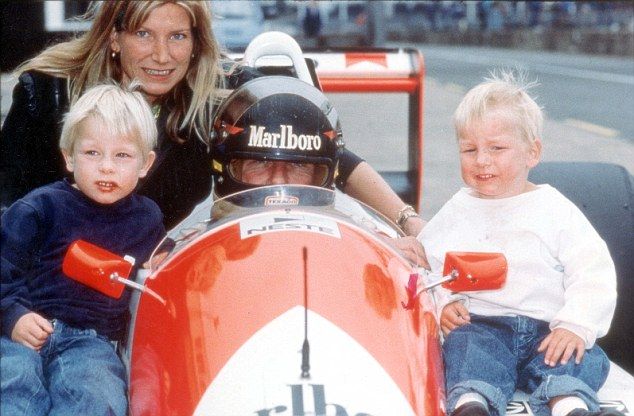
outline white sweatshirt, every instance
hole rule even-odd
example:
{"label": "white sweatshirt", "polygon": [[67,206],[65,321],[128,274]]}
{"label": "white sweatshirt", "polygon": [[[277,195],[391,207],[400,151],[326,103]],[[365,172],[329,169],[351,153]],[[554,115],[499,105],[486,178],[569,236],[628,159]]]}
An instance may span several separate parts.
{"label": "white sweatshirt", "polygon": [[458,299],[463,300],[470,313],[492,316],[514,316],[521,315],[549,322],[551,328],[565,328],[580,336],[588,348],[593,346],[597,338],[605,335],[609,328],[616,304],[616,276],[614,264],[605,243],[579,209],[555,189],[548,185],[539,185],[538,189],[509,198],[497,199],[484,199],[472,196],[468,188],[461,189],[449,200],[423,229],[418,238],[424,247],[433,272],[441,273],[446,251],[461,251],[502,252],[509,262],[506,285],[499,290],[470,292],[461,294],[452,293],[442,288],[435,290],[439,313],[446,304]]}

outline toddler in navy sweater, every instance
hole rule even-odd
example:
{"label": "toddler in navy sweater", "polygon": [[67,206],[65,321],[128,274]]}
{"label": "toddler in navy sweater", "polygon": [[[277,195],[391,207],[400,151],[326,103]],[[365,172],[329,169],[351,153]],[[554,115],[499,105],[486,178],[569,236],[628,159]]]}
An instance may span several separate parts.
{"label": "toddler in navy sweater", "polygon": [[99,85],[88,90],[71,108],[64,121],[60,143],[66,166],[75,180],[64,180],[38,188],[16,202],[1,216],[1,309],[2,315],[1,414],[45,414],[125,415],[127,411],[125,370],[111,342],[121,339],[127,325],[129,293],[125,292],[119,299],[113,299],[68,278],[62,271],[63,258],[70,244],[80,238],[120,255],[131,255],[141,265],[165,233],[160,210],[154,202],[133,192],[140,178],[144,177],[154,161],[157,132],[152,112],[141,93],[124,90],[115,85]]}

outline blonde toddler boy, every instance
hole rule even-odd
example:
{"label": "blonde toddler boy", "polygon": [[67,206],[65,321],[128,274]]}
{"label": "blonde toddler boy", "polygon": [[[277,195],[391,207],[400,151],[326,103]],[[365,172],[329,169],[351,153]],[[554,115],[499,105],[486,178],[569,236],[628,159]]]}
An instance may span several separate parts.
{"label": "blonde toddler boy", "polygon": [[606,245],[578,208],[550,185],[535,185],[528,180],[529,171],[540,161],[543,117],[541,109],[527,93],[529,86],[509,72],[503,72],[476,86],[467,93],[454,114],[462,177],[467,187],[459,190],[424,228],[418,238],[422,242],[433,270],[440,272],[446,251],[479,251],[504,253],[508,262],[507,283],[502,289],[461,294],[438,290],[440,325],[445,337],[443,348],[446,371],[448,414],[453,416],[476,415],[504,415],[507,404],[518,387],[530,394],[530,405],[535,415],[576,416],[621,414],[613,411],[600,412],[596,392],[606,380],[610,362],[595,340],[607,333],[616,304],[616,284],[615,269]]}
{"label": "blonde toddler boy", "polygon": [[38,188],[16,202],[1,216],[1,301],[2,323],[1,350],[1,414],[127,415],[127,400],[125,370],[111,342],[121,339],[127,325],[129,293],[125,292],[121,299],[112,299],[66,277],[62,271],[63,257],[72,241],[83,239],[120,255],[132,255],[138,265],[145,261],[164,233],[161,211],[154,202],[133,192],[139,179],[145,176],[153,162],[157,133],[153,114],[140,92],[126,91],[115,85],[100,85],[89,89],[71,108],[64,121],[60,145],[68,169],[73,175],[73,180],[64,180]]}

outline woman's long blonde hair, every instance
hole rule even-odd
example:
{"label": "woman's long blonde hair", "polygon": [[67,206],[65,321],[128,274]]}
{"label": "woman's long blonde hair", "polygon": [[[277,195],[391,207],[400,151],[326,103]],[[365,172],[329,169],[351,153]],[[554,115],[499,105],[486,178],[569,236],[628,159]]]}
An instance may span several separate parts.
{"label": "woman's long blonde hair", "polygon": [[172,3],[184,8],[191,18],[194,41],[193,57],[184,79],[176,85],[163,101],[169,110],[166,126],[167,135],[174,141],[183,142],[183,132],[188,136],[193,132],[208,145],[214,108],[219,99],[218,90],[222,85],[221,51],[211,29],[211,10],[209,1],[185,0],[168,0],[136,1],[113,1],[94,2],[84,18],[94,18],[90,30],[78,37],[68,41],[51,46],[36,56],[17,67],[16,72],[20,73],[30,70],[37,70],[53,76],[68,78],[69,98],[72,105],[86,89],[94,85],[112,80],[120,82],[122,78],[122,72],[118,59],[111,59],[110,36],[113,30],[135,31],[139,28],[153,10],[167,3]]}

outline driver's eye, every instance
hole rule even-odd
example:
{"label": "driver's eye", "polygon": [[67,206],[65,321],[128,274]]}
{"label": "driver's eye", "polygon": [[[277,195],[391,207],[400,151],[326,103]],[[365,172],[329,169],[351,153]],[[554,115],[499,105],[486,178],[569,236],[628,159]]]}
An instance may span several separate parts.
{"label": "driver's eye", "polygon": [[243,180],[246,175],[264,175],[267,170],[271,164],[271,162],[267,161],[252,159],[235,159],[230,162],[229,167],[230,174],[235,178],[239,180]]}
{"label": "driver's eye", "polygon": [[245,160],[243,165],[243,169],[248,170],[254,170],[267,168],[267,167],[271,166],[271,162],[270,161],[250,160]]}

